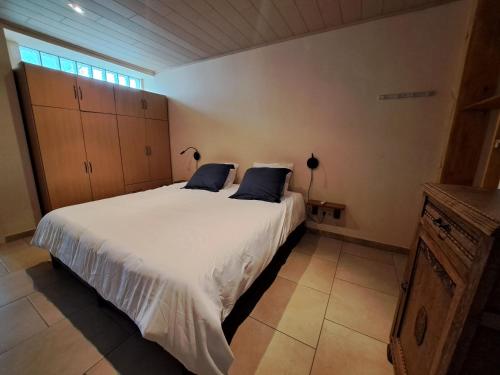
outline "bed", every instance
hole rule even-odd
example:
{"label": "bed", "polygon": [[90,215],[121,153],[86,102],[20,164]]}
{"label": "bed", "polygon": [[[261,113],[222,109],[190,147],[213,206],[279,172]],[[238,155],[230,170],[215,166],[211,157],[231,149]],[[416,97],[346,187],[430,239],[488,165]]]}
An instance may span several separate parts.
{"label": "bed", "polygon": [[233,356],[222,329],[222,323],[231,311],[236,302],[269,263],[277,250],[285,241],[290,233],[305,220],[305,208],[303,198],[299,193],[286,192],[281,203],[228,199],[239,187],[235,185],[216,193],[199,190],[182,189],[184,182],[151,190],[58,209],[43,217],[32,240],[32,244],[46,249],[98,292],[106,300],[128,315],[138,326],[144,338],[155,341],[180,361],[189,370],[198,374],[226,374],[233,360]]}

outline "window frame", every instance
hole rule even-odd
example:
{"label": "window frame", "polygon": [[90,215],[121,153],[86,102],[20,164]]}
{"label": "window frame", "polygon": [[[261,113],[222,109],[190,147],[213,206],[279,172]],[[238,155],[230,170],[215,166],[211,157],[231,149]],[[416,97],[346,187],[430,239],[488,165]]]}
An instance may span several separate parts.
{"label": "window frame", "polygon": [[[49,69],[61,71],[65,73],[92,79],[134,89],[143,90],[144,84],[143,79],[137,77],[107,69],[105,68],[82,62],[43,51],[23,45],[18,45],[19,56],[22,62],[39,66]],[[58,68],[43,66],[42,55],[55,56],[57,59]],[[37,56],[36,62],[30,61],[23,59],[23,50],[26,52],[30,52]],[[62,69],[62,61],[72,63],[75,70],[74,72],[67,71]],[[80,74],[80,66],[88,67],[89,74],[88,76]],[[98,70],[102,72],[102,79],[94,78],[94,69]],[[125,85],[119,83],[119,78],[120,76],[125,78]],[[112,74],[114,78],[114,82],[110,82],[108,79],[108,74]],[[130,86],[131,80],[138,83],[138,87]]]}

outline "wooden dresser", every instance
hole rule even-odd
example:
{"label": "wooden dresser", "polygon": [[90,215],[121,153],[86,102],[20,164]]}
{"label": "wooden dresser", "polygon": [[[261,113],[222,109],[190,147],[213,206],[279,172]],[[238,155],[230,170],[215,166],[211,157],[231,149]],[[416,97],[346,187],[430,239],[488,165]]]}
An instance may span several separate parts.
{"label": "wooden dresser", "polygon": [[490,191],[455,185],[425,184],[424,189],[424,201],[416,243],[412,249],[402,285],[388,350],[388,358],[393,363],[396,374],[422,375],[431,374],[496,374],[500,373],[500,190]]}
{"label": "wooden dresser", "polygon": [[28,64],[22,63],[15,71],[16,81],[21,99],[30,147],[30,152],[36,175],[37,185],[43,212],[65,206],[162,186],[172,182],[170,146],[167,107],[167,100],[164,96]]}

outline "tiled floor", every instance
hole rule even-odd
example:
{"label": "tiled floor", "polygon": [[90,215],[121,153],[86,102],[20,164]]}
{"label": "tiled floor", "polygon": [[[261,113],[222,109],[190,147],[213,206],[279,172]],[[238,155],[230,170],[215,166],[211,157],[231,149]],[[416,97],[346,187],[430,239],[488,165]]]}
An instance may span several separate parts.
{"label": "tiled floor", "polygon": [[[250,374],[392,374],[392,369],[386,358],[386,346],[397,299],[398,285],[404,271],[407,257],[307,233],[294,249],[272,285],[264,294],[249,316],[238,329],[231,343],[235,361],[230,371],[231,375]],[[0,374],[7,374],[183,374],[183,368],[175,359],[157,345],[143,339],[134,324],[115,310],[105,306],[98,306],[96,296],[66,272],[53,270],[47,252],[28,245],[29,238],[0,246]]]}

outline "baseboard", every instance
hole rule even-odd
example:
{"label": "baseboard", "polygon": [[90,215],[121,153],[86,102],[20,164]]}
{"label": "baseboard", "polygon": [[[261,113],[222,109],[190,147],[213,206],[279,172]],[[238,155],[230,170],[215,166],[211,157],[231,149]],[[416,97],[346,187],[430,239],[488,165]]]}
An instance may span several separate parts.
{"label": "baseboard", "polygon": [[31,229],[33,230],[30,230],[15,234],[5,236],[5,241],[6,243],[15,241],[23,238],[28,236],[32,236],[35,232],[35,229]]}
{"label": "baseboard", "polygon": [[386,244],[374,241],[358,238],[353,237],[341,234],[331,232],[319,229],[307,227],[307,230],[313,233],[320,234],[324,236],[329,237],[348,242],[376,248],[381,250],[388,251],[396,253],[408,255],[409,253],[409,249],[393,245]]}

